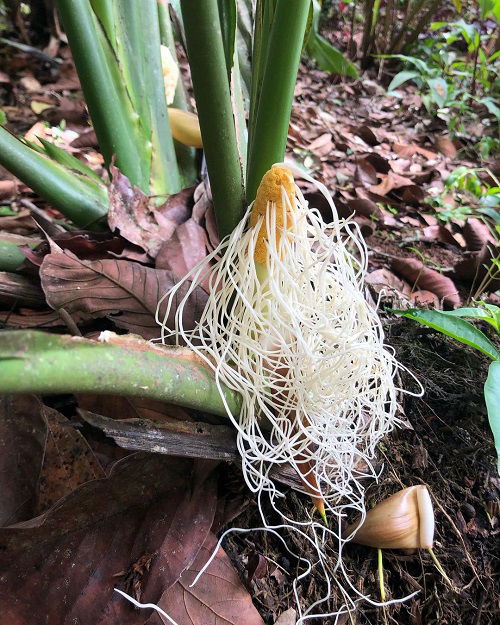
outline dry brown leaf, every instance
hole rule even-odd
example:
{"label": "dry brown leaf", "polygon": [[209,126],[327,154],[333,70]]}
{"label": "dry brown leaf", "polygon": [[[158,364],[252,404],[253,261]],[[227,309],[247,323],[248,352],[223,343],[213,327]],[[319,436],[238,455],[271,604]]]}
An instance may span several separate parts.
{"label": "dry brown leaf", "polygon": [[[175,282],[173,274],[169,271],[150,268],[131,261],[109,259],[93,261],[80,260],[70,252],[48,254],[44,259],[40,271],[41,283],[49,305],[55,309],[64,308],[69,314],[80,313],[89,318],[109,317],[119,327],[125,328],[147,339],[159,337],[159,327],[155,320],[156,309],[159,299],[168,292]],[[198,286],[193,294],[191,306],[186,308],[184,323],[186,328],[192,328],[206,304],[207,294]],[[171,310],[169,321],[172,327],[175,310]],[[180,289],[178,297],[182,297],[186,290],[187,286]],[[166,308],[165,301],[159,314],[161,319]]]}
{"label": "dry brown leaf", "polygon": [[136,187],[132,188],[129,180],[115,167],[111,167],[112,181],[109,190],[110,206],[108,216],[108,222],[111,230],[119,229],[121,235],[129,241],[142,247],[154,258],[157,254],[162,244],[170,238],[179,224],[187,220],[190,214],[194,187],[185,189],[179,193],[171,195],[162,206],[156,207],[151,204],[149,197]]}
{"label": "dry brown leaf", "polygon": [[424,240],[431,242],[438,241],[443,243],[460,247],[460,244],[452,233],[445,227],[441,225],[433,225],[425,227],[422,231]]}
{"label": "dry brown leaf", "polygon": [[452,140],[447,136],[437,136],[435,139],[435,145],[438,151],[446,157],[452,159],[456,158],[457,150]]}
{"label": "dry brown leaf", "polygon": [[41,405],[34,396],[26,395],[3,395],[0,399],[0,526],[13,524],[31,518],[35,513],[36,497],[39,475],[43,459],[47,429],[46,424],[41,413]]}
{"label": "dry brown leaf", "polygon": [[[216,509],[216,482],[212,473],[213,464],[150,454],[134,454],[114,464],[109,478],[87,482],[51,508],[48,512],[25,523],[0,530],[0,564],[3,574],[3,591],[0,595],[1,623],[38,625],[72,623],[99,625],[141,625],[159,621],[148,611],[138,611],[112,590],[116,586],[157,603],[163,591],[175,584],[184,569],[191,566],[209,533]],[[235,598],[234,605],[236,610],[241,599],[242,609],[246,609],[247,594],[239,587],[239,595],[227,586],[225,599]],[[206,602],[219,600],[215,584],[206,591]],[[205,583],[209,587],[211,576],[209,571]]]}
{"label": "dry brown leaf", "polygon": [[435,293],[444,307],[453,308],[459,308],[461,301],[454,283],[451,279],[436,271],[424,265],[420,260],[413,258],[393,258],[390,264],[392,269],[405,278],[412,286]]}
{"label": "dry brown leaf", "polygon": [[467,245],[467,249],[470,251],[479,251],[486,245],[495,244],[495,240],[488,227],[484,222],[476,218],[468,218],[463,228],[462,233]]}
{"label": "dry brown leaf", "polygon": [[105,473],[82,434],[73,426],[69,420],[57,411],[41,404],[41,412],[47,424],[47,435],[42,467],[41,467],[36,515],[43,513],[57,501],[70,493],[83,483],[105,477]]}
{"label": "dry brown leaf", "polygon": [[377,173],[374,166],[365,159],[359,159],[356,163],[356,167],[354,177],[355,181],[360,184],[364,186],[368,186],[376,184],[377,180]]}
{"label": "dry brown leaf", "polygon": [[403,280],[399,278],[387,268],[380,268],[366,275],[365,280],[372,288],[375,293],[378,294],[384,289],[396,290],[398,292],[409,297],[411,290],[409,285]]}
{"label": "dry brown leaf", "polygon": [[212,554],[217,542],[215,536],[211,533],[199,552],[195,561],[191,567],[184,571],[177,583],[164,593],[158,605],[178,623],[185,625],[207,625],[207,623],[219,623],[223,625],[265,625],[253,604],[251,598],[243,586],[227,555],[220,546],[209,568],[192,588],[191,584],[201,568]]}

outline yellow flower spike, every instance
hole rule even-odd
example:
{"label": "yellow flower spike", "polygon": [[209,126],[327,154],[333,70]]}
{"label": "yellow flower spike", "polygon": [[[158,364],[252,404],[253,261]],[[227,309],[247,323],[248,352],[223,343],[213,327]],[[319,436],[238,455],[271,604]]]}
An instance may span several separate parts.
{"label": "yellow flower spike", "polygon": [[263,220],[255,247],[254,262],[267,266],[267,225],[266,220],[268,203],[275,204],[276,224],[276,236],[278,245],[281,233],[285,226],[286,215],[289,213],[290,206],[285,202],[285,206],[283,206],[283,188],[292,208],[295,208],[295,188],[293,175],[289,169],[280,165],[275,165],[265,173],[260,183],[250,217],[250,227],[255,227],[262,216]]}

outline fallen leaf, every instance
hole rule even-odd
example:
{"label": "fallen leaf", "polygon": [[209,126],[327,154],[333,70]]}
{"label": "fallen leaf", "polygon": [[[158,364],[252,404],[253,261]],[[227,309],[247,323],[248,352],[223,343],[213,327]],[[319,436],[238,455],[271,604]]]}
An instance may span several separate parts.
{"label": "fallen leaf", "polygon": [[423,236],[423,240],[431,242],[439,241],[439,242],[460,247],[460,243],[457,241],[452,232],[445,227],[441,225],[431,225],[423,228],[422,232]]}
{"label": "fallen leaf", "polygon": [[411,292],[410,286],[404,281],[399,278],[387,268],[380,268],[366,275],[365,280],[373,289],[376,294],[378,294],[384,289],[392,289],[408,297]]}
{"label": "fallen leaf", "polygon": [[[137,611],[112,589],[121,586],[133,594],[146,596],[157,603],[162,592],[176,583],[184,568],[191,566],[209,534],[216,507],[216,483],[212,470],[213,464],[149,454],[134,454],[115,464],[109,478],[91,481],[81,486],[42,515],[28,522],[0,529],[0,563],[3,573],[3,591],[0,597],[0,609],[3,623],[39,625],[50,623],[77,623],[97,625],[140,625],[159,621],[150,617],[150,611]],[[231,588],[225,588],[225,600],[235,596]],[[149,559],[148,567],[138,570],[137,563]],[[207,590],[207,601],[216,598]],[[204,550],[201,561],[207,556]]]}
{"label": "fallen leaf", "polygon": [[307,149],[314,154],[319,157],[326,156],[333,149],[334,145],[332,141],[332,137],[331,133],[324,133],[318,137],[308,145]]}
{"label": "fallen leaf", "polygon": [[216,555],[206,572],[200,578],[194,586],[191,585],[199,571],[211,555],[216,546],[217,540],[211,533],[199,552],[193,565],[182,574],[178,582],[164,593],[158,604],[173,620],[184,625],[206,625],[210,623],[225,625],[265,625],[252,602],[250,596],[241,583],[228,557],[220,546]]}
{"label": "fallen leaf", "polygon": [[108,222],[111,230],[118,229],[122,237],[135,244],[140,246],[155,258],[162,244],[170,238],[178,225],[187,220],[190,214],[194,187],[187,188],[176,194],[171,195],[163,205],[156,207],[152,204],[148,196],[135,186],[133,189],[129,181],[116,167],[111,167],[112,181],[109,190],[110,206],[108,216]]}
{"label": "fallen leaf", "polygon": [[[108,317],[118,326],[136,333],[147,339],[159,337],[159,327],[155,320],[157,305],[160,298],[168,292],[175,283],[175,279],[170,271],[150,268],[131,261],[109,259],[93,261],[80,260],[70,251],[49,254],[44,258],[40,271],[41,282],[48,304],[55,309],[64,308],[69,314],[80,313],[87,318]],[[206,292],[200,287],[196,287],[190,305],[186,307],[183,324],[185,328],[192,328],[204,308],[207,298]],[[179,291],[176,300],[184,296],[188,287],[187,283]],[[169,323],[172,328],[176,305],[170,310]],[[162,318],[168,304],[164,301],[158,316]]]}
{"label": "fallen leaf", "polygon": [[36,511],[37,515],[47,510],[57,501],[70,493],[83,483],[96,479],[105,477],[105,473],[85,439],[69,420],[57,411],[42,404],[41,413],[47,424],[47,435],[42,467],[40,473],[38,498]]}
{"label": "fallen leaf", "polygon": [[452,140],[447,136],[437,136],[435,139],[435,145],[439,152],[448,158],[452,159],[456,158],[457,150]]}
{"label": "fallen leaf", "polygon": [[435,270],[425,266],[420,260],[413,258],[393,258],[390,263],[391,268],[406,279],[413,287],[418,286],[420,289],[430,291],[436,294],[444,307],[457,308],[460,306],[460,298],[454,282],[449,278],[440,273]]}
{"label": "fallen leaf", "polygon": [[418,290],[410,295],[410,301],[414,303],[415,306],[435,309],[439,309],[440,305],[439,299],[437,295],[431,291],[423,290]]}
{"label": "fallen leaf", "polygon": [[476,218],[468,218],[463,228],[462,233],[467,245],[467,249],[470,251],[479,251],[486,245],[495,244],[495,240],[488,227],[484,222]]}
{"label": "fallen leaf", "polygon": [[400,157],[405,158],[410,158],[415,154],[419,154],[423,156],[428,160],[435,160],[439,156],[435,153],[419,146],[414,143],[409,145],[405,144],[394,144],[393,149]]}
{"label": "fallen leaf", "polygon": [[377,180],[377,173],[374,166],[369,162],[365,159],[359,159],[356,163],[356,167],[354,177],[355,181],[360,184],[364,186],[368,186],[376,184]]}
{"label": "fallen leaf", "polygon": [[368,162],[375,168],[376,172],[386,174],[390,172],[391,166],[388,160],[375,152],[367,154],[363,159]]}
{"label": "fallen leaf", "polygon": [[34,515],[36,502],[38,482],[43,459],[47,429],[46,423],[41,413],[41,405],[34,396],[24,395],[15,396],[5,395],[0,398],[0,526],[13,524],[30,518]]}
{"label": "fallen leaf", "polygon": [[381,182],[377,185],[370,186],[370,190],[371,192],[379,195],[384,196],[392,190],[397,189],[411,185],[413,186],[412,180],[406,177],[401,176],[392,171],[390,171],[387,175],[379,174],[379,177],[382,178]]}
{"label": "fallen leaf", "polygon": [[358,127],[354,127],[351,129],[353,133],[361,138],[367,144],[371,146],[377,146],[380,142],[371,128],[365,125],[363,125]]}
{"label": "fallen leaf", "polygon": [[253,551],[248,555],[247,566],[247,582],[251,582],[253,578],[260,579],[266,576],[268,567],[266,558],[261,554]]}

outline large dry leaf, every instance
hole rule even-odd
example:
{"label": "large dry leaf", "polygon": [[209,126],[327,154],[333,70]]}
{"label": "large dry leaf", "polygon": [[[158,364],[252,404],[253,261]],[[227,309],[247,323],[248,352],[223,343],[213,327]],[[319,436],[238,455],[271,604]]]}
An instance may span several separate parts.
{"label": "large dry leaf", "polygon": [[[174,277],[170,271],[150,268],[134,262],[123,260],[113,260],[83,261],[70,252],[55,252],[45,257],[40,270],[41,282],[49,305],[55,309],[63,308],[70,314],[83,312],[88,318],[107,317],[113,320],[116,325],[138,334],[147,339],[159,337],[159,328],[154,318],[159,299],[168,292],[175,282]],[[186,307],[184,322],[185,328],[192,328],[206,303],[207,294],[198,286],[192,296],[190,307]],[[172,306],[169,322],[173,328],[173,317],[176,307]],[[188,287],[180,288],[178,297],[182,297]],[[166,301],[160,312],[161,319],[166,308]]]}
{"label": "large dry leaf", "polygon": [[211,471],[212,465],[154,455],[135,454],[117,463],[108,479],[96,480],[83,485],[44,514],[28,522],[0,530],[0,567],[2,571],[2,591],[0,595],[0,609],[2,625],[39,625],[71,623],[82,625],[137,625],[160,622],[159,618],[150,619],[150,611],[137,611],[113,590],[116,585],[138,596],[143,594],[153,601],[158,601],[162,593],[175,583],[185,568],[191,566],[210,531],[216,508],[216,482]]}
{"label": "large dry leaf", "polygon": [[95,456],[86,440],[67,418],[54,409],[41,405],[41,412],[47,424],[47,435],[42,467],[40,473],[39,488],[36,515],[40,514],[48,509],[57,501],[70,493],[83,483],[105,477],[104,470]]}
{"label": "large dry leaf", "polygon": [[413,287],[418,286],[420,289],[429,291],[436,294],[444,306],[450,308],[456,308],[460,306],[460,298],[456,286],[452,280],[436,271],[425,266],[421,261],[414,258],[395,258],[391,260],[391,268],[408,281]]}
{"label": "large dry leaf", "polygon": [[220,546],[216,555],[207,571],[203,574],[194,586],[190,586],[200,570],[211,555],[216,546],[216,537],[210,533],[192,566],[184,571],[177,583],[164,593],[159,603],[160,607],[172,618],[178,623],[184,625],[264,625],[264,622],[253,605],[250,596],[243,586],[228,557]]}
{"label": "large dry leaf", "polygon": [[2,396],[0,402],[0,526],[15,523],[29,518],[34,515],[38,482],[43,459],[47,429],[46,423],[41,412],[41,405],[34,396]]}
{"label": "large dry leaf", "polygon": [[111,230],[118,229],[124,238],[146,250],[152,257],[156,256],[162,244],[171,237],[178,225],[187,220],[191,212],[193,192],[194,188],[190,187],[176,194],[171,195],[161,207],[155,207],[149,197],[136,187],[132,187],[128,179],[116,168],[112,166],[112,183],[109,189],[110,206],[108,216],[108,222]]}

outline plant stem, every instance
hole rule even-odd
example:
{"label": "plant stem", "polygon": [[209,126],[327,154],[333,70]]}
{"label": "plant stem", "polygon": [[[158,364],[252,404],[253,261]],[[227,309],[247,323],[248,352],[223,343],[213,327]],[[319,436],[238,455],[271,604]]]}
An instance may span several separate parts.
{"label": "plant stem", "polygon": [[[196,149],[182,144],[174,139],[174,145],[178,163],[180,174],[182,178],[183,187],[188,187],[195,183],[197,178],[198,170],[196,163]],[[175,61],[178,62],[174,36],[168,6],[168,0],[158,0],[158,18],[160,30],[161,43],[168,47]],[[181,75],[178,81],[172,106],[181,110],[189,110],[183,81]]]}
{"label": "plant stem", "polygon": [[384,602],[386,601],[386,597],[384,581],[383,557],[383,556],[381,547],[377,549],[378,555],[378,574],[380,591],[381,601]]}
{"label": "plant stem", "polygon": [[243,179],[240,164],[227,70],[219,17],[217,0],[181,0],[182,13],[186,35],[187,47],[203,143],[206,159],[219,235],[222,238],[231,233],[243,215],[244,198]]}
{"label": "plant stem", "polygon": [[4,233],[0,233],[0,271],[13,272],[23,263],[26,257],[22,250],[17,246],[24,245],[28,245],[33,248],[37,246],[43,240]]}
{"label": "plant stem", "polygon": [[450,588],[454,589],[455,587],[453,583],[447,575],[439,561],[434,553],[432,548],[429,548],[428,550],[431,557],[436,567],[450,587]]}
{"label": "plant stem", "polygon": [[107,192],[104,185],[99,185],[95,182],[69,170],[32,149],[16,138],[4,128],[0,126],[0,163],[77,225],[91,229],[100,229],[96,222],[106,215],[108,208],[108,201]]}
{"label": "plant stem", "polygon": [[[77,393],[110,394],[154,399],[223,416],[227,415],[223,401],[212,375],[205,367],[180,357],[175,349],[162,351],[154,348],[147,352],[143,346],[148,344],[144,341],[138,346],[122,344],[102,343],[82,338],[56,335],[35,331],[5,331],[0,334],[0,358],[2,374],[0,378],[0,393]],[[224,397],[233,414],[238,414],[240,405],[240,395],[228,389],[224,389]]]}
{"label": "plant stem", "polygon": [[[58,0],[57,4],[66,32],[94,128],[107,166],[111,163],[112,157],[116,155],[116,165],[129,180],[147,193],[149,189],[149,170],[148,147],[140,143],[139,115],[133,108],[124,88],[123,79],[118,70],[114,56],[88,0]],[[105,4],[103,10],[112,10]]]}
{"label": "plant stem", "polygon": [[247,176],[247,202],[250,203],[255,197],[258,186],[265,172],[270,169],[273,163],[283,161],[284,157],[294,91],[310,3],[309,0],[277,0],[267,48],[267,54],[263,72],[261,89],[255,114],[254,132],[249,144]]}

